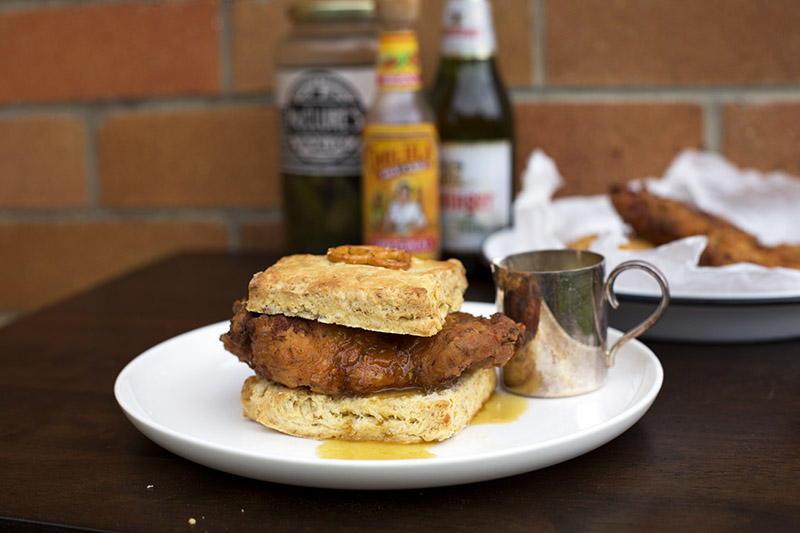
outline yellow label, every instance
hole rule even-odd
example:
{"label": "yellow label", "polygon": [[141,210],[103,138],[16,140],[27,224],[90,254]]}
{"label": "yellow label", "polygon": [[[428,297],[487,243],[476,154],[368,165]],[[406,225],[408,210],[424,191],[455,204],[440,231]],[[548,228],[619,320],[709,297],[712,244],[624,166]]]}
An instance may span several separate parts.
{"label": "yellow label", "polygon": [[440,244],[439,221],[439,160],[437,131],[432,123],[408,125],[367,125],[364,131],[363,169],[363,201],[364,241],[368,244],[404,249],[421,258],[438,258]]}
{"label": "yellow label", "polygon": [[417,90],[421,88],[421,74],[419,58],[419,47],[416,35],[413,31],[399,31],[382,33],[379,39],[379,58],[377,68],[377,85],[382,90]]}

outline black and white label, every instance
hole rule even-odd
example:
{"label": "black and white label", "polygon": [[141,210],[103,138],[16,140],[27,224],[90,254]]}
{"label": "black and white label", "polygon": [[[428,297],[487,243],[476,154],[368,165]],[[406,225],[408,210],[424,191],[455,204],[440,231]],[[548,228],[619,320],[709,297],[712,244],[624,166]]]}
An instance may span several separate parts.
{"label": "black and white label", "polygon": [[281,114],[281,166],[284,173],[304,175],[359,175],[361,167],[361,135],[364,126],[366,112],[375,94],[375,79],[374,68],[334,69],[299,69],[278,71],[276,97]]}

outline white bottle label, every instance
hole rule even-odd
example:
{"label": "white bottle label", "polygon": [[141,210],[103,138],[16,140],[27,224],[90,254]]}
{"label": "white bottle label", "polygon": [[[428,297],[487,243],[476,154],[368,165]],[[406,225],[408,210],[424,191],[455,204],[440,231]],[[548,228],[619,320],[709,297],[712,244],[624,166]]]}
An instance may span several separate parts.
{"label": "white bottle label", "polygon": [[449,251],[474,252],[480,251],[483,240],[491,233],[510,224],[511,212],[512,147],[509,141],[464,143],[448,142],[442,143],[441,154],[443,169],[441,188],[441,212],[443,247]]}
{"label": "white bottle label", "polygon": [[496,48],[495,35],[493,29],[491,7],[487,0],[450,0],[445,7],[444,12],[442,36],[440,48],[442,56],[447,57],[472,58],[485,59],[491,57],[494,53]]}
{"label": "white bottle label", "polygon": [[366,113],[375,98],[375,67],[345,68],[280,69],[276,74],[276,102],[280,110],[281,152],[281,168],[284,173],[303,175],[325,175],[336,176],[359,175],[361,170],[361,136],[364,126]]}

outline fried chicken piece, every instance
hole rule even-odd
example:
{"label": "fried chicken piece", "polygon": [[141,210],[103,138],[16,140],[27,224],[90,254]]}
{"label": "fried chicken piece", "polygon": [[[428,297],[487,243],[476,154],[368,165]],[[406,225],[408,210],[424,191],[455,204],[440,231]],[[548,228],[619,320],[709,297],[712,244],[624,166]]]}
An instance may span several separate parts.
{"label": "fried chicken piece", "polygon": [[610,189],[610,195],[613,205],[624,221],[632,227],[636,235],[658,245],[694,235],[704,235],[708,237],[707,245],[700,258],[700,265],[717,266],[735,263],[749,262],[768,267],[782,266],[792,268],[800,268],[800,246],[786,244],[772,247],[761,245],[756,237],[740,229],[726,220],[692,208],[680,202],[651,194],[644,188],[638,191],[617,184]]}
{"label": "fried chicken piece", "polygon": [[375,332],[282,315],[261,315],[246,311],[242,302],[237,302],[230,331],[221,337],[226,349],[248,364],[260,375],[290,387],[309,387],[312,391],[333,395],[366,393],[389,389],[417,388],[430,389],[455,379],[469,368],[485,368],[504,365],[514,354],[522,341],[525,327],[498,313],[489,318],[474,317],[466,313],[450,313],[441,332],[431,337],[423,337]]}

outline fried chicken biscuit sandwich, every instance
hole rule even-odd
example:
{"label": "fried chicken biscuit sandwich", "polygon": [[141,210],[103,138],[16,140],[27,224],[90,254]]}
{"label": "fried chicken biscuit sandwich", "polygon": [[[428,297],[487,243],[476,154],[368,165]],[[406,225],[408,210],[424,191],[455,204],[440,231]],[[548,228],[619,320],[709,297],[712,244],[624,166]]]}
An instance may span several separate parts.
{"label": "fried chicken biscuit sandwich", "polygon": [[463,266],[458,260],[438,261],[413,258],[401,251],[371,246],[345,246],[330,249],[327,255],[291,255],[250,279],[248,299],[235,302],[230,330],[221,337],[225,348],[256,371],[242,386],[241,401],[245,416],[280,432],[305,438],[415,442],[446,440],[464,428],[491,395],[497,382],[494,368],[505,365],[522,341],[525,327],[498,313],[489,318],[477,317],[459,311],[467,284]]}

